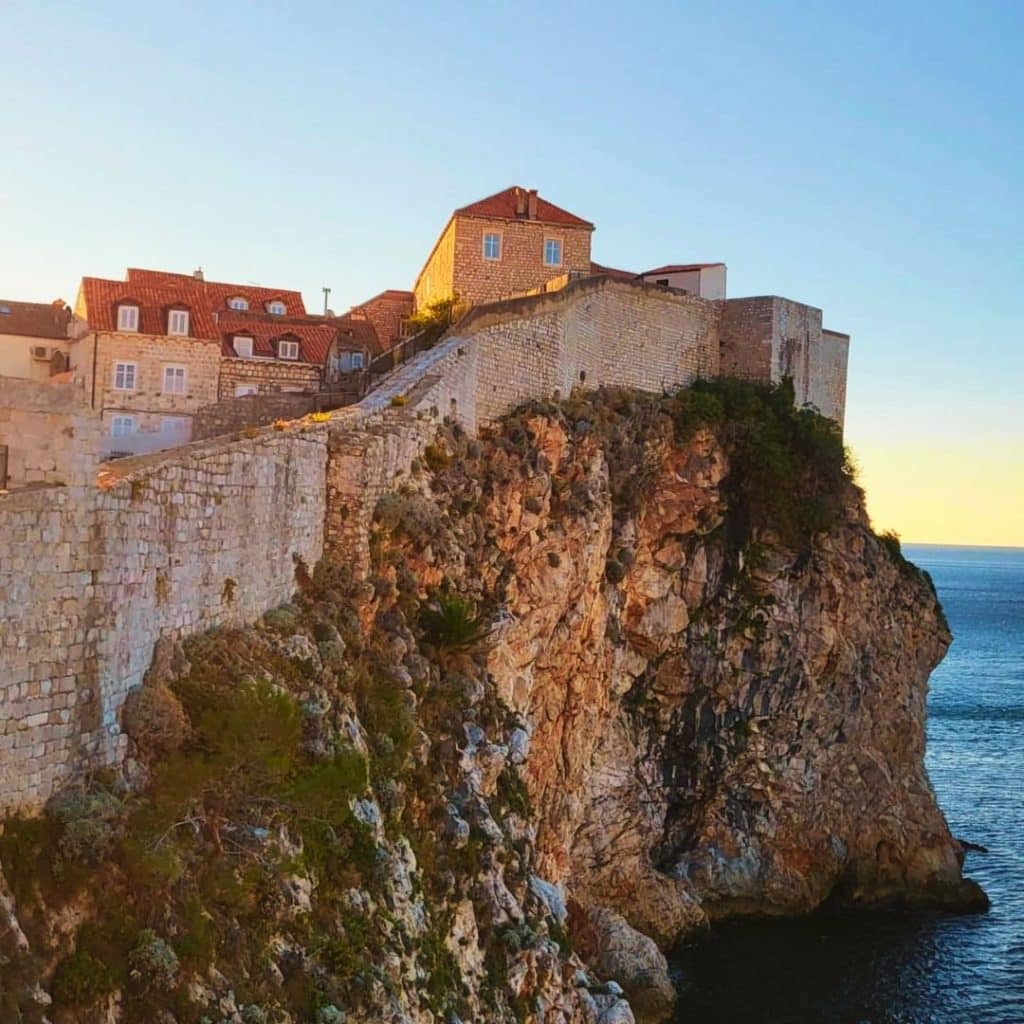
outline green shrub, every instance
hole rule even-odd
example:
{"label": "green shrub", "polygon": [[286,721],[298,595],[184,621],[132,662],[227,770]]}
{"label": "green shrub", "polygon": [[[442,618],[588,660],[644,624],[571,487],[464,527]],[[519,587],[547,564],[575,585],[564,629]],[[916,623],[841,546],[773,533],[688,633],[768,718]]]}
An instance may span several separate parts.
{"label": "green shrub", "polygon": [[117,983],[112,973],[105,963],[85,950],[78,950],[58,965],[50,987],[53,998],[59,1007],[82,1007],[92,1005],[100,998],[116,989]]}
{"label": "green shrub", "polygon": [[423,459],[429,469],[433,472],[438,472],[446,468],[450,462],[450,457],[448,453],[441,445],[435,444],[427,444],[423,450]]}
{"label": "green shrub", "polygon": [[138,975],[146,987],[153,987],[166,990],[172,987],[178,975],[179,967],[179,960],[172,947],[152,930],[148,929],[140,933],[135,947],[129,955],[129,964],[134,975]]}
{"label": "green shrub", "polygon": [[474,647],[487,636],[490,627],[477,616],[475,605],[469,600],[457,595],[439,595],[430,606],[421,609],[419,623],[428,641],[440,650],[464,650]]}
{"label": "green shrub", "polygon": [[906,561],[902,553],[901,541],[899,535],[895,531],[889,530],[875,536],[896,565],[901,565]]}
{"label": "green shrub", "polygon": [[124,730],[135,742],[141,757],[148,762],[178,750],[187,737],[189,729],[187,717],[179,699],[165,686],[144,685],[128,693],[121,718]]}

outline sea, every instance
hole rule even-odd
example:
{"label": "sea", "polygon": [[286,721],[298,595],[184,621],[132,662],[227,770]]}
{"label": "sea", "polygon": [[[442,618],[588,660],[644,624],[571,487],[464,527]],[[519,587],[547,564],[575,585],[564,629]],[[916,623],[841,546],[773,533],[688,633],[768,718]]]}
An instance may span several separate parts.
{"label": "sea", "polygon": [[930,679],[926,764],[936,793],[954,835],[987,848],[987,853],[968,853],[964,872],[982,885],[993,904],[987,913],[963,916],[932,913],[817,915],[799,920],[728,924],[713,929],[709,937],[680,951],[674,966],[681,997],[676,1021],[697,1024],[1024,1024],[1024,549],[904,545],[904,555],[931,574],[955,636],[952,647]]}

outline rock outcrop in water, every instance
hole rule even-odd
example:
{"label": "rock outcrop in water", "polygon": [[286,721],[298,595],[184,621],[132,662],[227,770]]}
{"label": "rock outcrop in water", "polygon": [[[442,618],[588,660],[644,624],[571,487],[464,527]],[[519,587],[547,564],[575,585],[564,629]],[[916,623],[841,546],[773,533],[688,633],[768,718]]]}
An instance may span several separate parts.
{"label": "rock outcrop in water", "polygon": [[57,800],[43,820],[8,822],[0,847],[11,895],[0,889],[1,1008],[10,1020],[364,1022],[534,1021],[596,1024],[665,1019],[673,999],[663,952],[681,937],[725,916],[805,913],[819,906],[983,905],[983,894],[960,874],[961,852],[938,809],[923,766],[926,679],[951,639],[928,580],[871,531],[836,434],[815,415],[793,412],[787,392],[717,384],[667,398],[613,392],[520,411],[479,442],[446,427],[408,483],[379,506],[368,582],[324,565],[312,578],[300,567],[296,605],[269,613],[257,629],[197,638],[183,652],[164,647],[126,721],[137,747],[125,779],[97,778]]}

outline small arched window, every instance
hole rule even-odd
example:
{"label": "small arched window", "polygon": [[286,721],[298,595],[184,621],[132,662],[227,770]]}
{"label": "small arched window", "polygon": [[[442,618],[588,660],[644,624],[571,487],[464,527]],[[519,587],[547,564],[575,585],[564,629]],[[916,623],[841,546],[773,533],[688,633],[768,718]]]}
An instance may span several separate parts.
{"label": "small arched window", "polygon": [[249,304],[247,299],[242,296],[233,296],[229,298],[227,303],[229,308],[234,310],[245,311],[249,309]]}
{"label": "small arched window", "polygon": [[267,305],[267,311],[273,315],[284,315],[286,312],[285,304],[279,300],[272,300]]}

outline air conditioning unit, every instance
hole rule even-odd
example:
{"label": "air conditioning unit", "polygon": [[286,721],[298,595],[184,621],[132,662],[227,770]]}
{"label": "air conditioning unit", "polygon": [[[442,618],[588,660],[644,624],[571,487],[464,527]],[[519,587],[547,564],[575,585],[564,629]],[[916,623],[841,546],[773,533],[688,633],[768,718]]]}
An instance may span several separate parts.
{"label": "air conditioning unit", "polygon": [[33,346],[31,350],[32,359],[42,361],[49,361],[50,357],[50,351],[48,347],[44,346]]}

